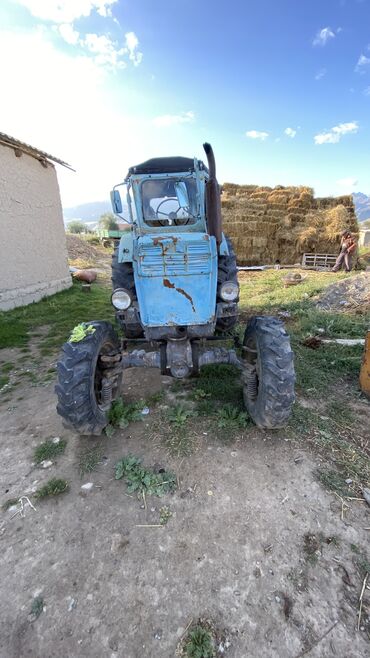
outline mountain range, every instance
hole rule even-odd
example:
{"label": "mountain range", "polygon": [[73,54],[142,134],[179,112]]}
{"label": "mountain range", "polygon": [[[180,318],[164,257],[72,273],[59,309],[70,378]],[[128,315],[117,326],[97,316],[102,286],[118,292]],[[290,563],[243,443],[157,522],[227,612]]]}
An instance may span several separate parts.
{"label": "mountain range", "polygon": [[370,220],[370,196],[360,192],[352,194],[355,206],[356,213],[358,220],[360,223],[366,220]]}
{"label": "mountain range", "polygon": [[108,201],[99,201],[86,203],[67,208],[63,208],[63,215],[65,224],[73,220],[79,220],[85,223],[92,222],[97,222],[103,213],[112,212],[111,202],[107,200]]}

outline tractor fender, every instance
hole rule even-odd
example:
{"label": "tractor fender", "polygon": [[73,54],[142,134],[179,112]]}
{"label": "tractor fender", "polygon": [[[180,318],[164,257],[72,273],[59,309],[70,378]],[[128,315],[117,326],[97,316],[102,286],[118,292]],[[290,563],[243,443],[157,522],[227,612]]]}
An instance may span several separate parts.
{"label": "tractor fender", "polygon": [[132,231],[128,231],[121,237],[118,252],[118,263],[130,262],[134,261],[133,260],[133,235]]}

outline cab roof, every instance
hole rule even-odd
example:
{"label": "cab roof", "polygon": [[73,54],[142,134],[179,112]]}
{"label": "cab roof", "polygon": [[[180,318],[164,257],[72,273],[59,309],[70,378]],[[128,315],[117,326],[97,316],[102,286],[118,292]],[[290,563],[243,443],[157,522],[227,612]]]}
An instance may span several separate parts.
{"label": "cab roof", "polygon": [[[128,176],[135,174],[152,174],[188,172],[194,172],[194,159],[178,156],[176,157],[165,157],[153,158],[135,166],[129,167]],[[198,166],[200,170],[209,171],[202,161],[198,160]]]}

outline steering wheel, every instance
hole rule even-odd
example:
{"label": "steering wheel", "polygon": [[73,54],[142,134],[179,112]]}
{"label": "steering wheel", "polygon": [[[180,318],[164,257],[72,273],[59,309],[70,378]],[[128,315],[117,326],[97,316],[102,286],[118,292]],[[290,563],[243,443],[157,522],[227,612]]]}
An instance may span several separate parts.
{"label": "steering wheel", "polygon": [[[158,215],[164,215],[168,220],[173,221],[174,225],[177,225],[176,220],[178,219],[177,214],[181,208],[179,203],[177,197],[167,197],[160,202],[155,212],[157,218],[162,226],[168,225],[159,219]],[[172,211],[168,213],[159,210],[161,206],[166,203],[171,201],[175,201],[178,206],[175,211]],[[189,216],[184,224],[185,226],[189,222],[190,218]]]}

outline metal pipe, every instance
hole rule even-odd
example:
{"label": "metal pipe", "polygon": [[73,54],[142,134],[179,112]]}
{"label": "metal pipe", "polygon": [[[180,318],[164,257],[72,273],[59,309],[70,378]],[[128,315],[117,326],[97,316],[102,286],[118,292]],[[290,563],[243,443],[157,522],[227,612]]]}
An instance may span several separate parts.
{"label": "metal pipe", "polygon": [[144,350],[134,350],[131,352],[122,354],[122,368],[124,369],[132,367],[149,367],[160,368],[160,351],[147,352]]}
{"label": "metal pipe", "polygon": [[218,245],[222,242],[222,224],[221,207],[220,190],[216,176],[216,166],[214,153],[212,147],[209,143],[204,143],[203,147],[207,156],[209,172],[209,178],[206,184],[206,211],[209,234],[215,237]]}

